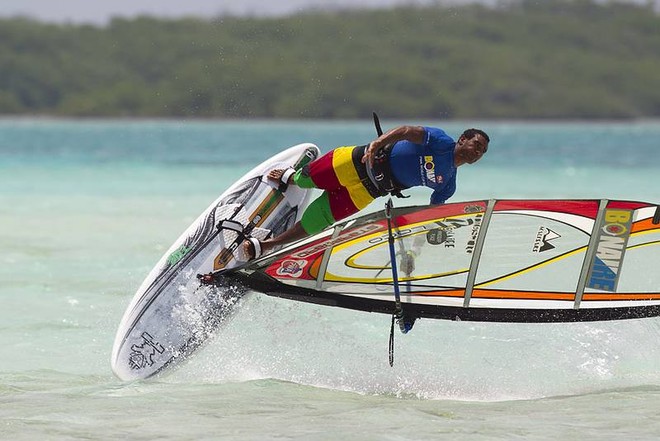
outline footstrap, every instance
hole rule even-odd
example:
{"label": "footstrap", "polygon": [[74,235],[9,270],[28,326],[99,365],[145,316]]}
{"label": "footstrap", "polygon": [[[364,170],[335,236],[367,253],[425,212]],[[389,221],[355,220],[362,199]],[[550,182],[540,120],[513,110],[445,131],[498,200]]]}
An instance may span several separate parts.
{"label": "footstrap", "polygon": [[289,178],[297,172],[294,168],[288,168],[283,171],[283,172],[280,178],[280,185],[278,190],[283,193],[287,190],[288,186]]}
{"label": "footstrap", "polygon": [[287,168],[283,173],[280,179],[283,184],[288,184],[290,177],[295,174],[296,170],[293,168]]}
{"label": "footstrap", "polygon": [[253,245],[254,253],[254,254],[253,258],[256,259],[260,257],[261,257],[263,251],[262,248],[261,243],[257,238],[253,237],[249,237],[247,240]]}
{"label": "footstrap", "polygon": [[226,229],[237,233],[240,235],[244,235],[244,225],[237,221],[229,219],[224,219],[219,221],[216,227],[220,230]]}

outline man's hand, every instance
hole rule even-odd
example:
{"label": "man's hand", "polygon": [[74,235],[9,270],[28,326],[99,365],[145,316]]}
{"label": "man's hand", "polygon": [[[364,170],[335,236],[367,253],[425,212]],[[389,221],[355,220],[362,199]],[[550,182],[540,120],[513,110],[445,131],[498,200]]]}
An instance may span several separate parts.
{"label": "man's hand", "polygon": [[374,157],[380,147],[380,143],[376,140],[370,143],[365,150],[365,152],[362,158],[362,163],[367,163],[370,167],[373,166]]}

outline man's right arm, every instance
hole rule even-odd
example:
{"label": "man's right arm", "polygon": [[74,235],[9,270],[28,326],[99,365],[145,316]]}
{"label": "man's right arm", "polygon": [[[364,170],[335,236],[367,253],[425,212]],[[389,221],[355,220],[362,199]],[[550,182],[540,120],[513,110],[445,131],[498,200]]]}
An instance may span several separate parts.
{"label": "man's right arm", "polygon": [[404,140],[417,144],[422,144],[426,141],[427,133],[425,128],[421,126],[401,126],[388,131],[383,134],[369,144],[362,159],[363,163],[368,162],[368,164],[372,165],[375,154],[381,149],[388,145]]}

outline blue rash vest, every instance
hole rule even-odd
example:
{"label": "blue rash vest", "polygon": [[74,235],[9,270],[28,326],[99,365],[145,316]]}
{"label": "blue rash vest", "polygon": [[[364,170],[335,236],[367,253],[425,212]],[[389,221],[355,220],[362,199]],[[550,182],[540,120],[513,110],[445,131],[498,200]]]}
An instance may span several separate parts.
{"label": "blue rash vest", "polygon": [[424,127],[427,135],[423,144],[417,144],[407,141],[399,141],[394,145],[390,155],[390,162],[394,178],[400,183],[407,187],[422,186],[429,187],[434,190],[430,200],[431,204],[442,204],[453,195],[456,189],[456,175],[457,169],[454,164],[454,155],[455,141],[441,129],[429,127]]}

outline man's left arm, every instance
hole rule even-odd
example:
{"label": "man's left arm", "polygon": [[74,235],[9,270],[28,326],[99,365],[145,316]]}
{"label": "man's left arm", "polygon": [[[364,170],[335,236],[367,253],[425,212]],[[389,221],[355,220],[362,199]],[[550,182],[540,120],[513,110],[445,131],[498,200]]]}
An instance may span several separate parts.
{"label": "man's left arm", "polygon": [[455,193],[456,189],[456,182],[455,178],[448,182],[443,188],[436,190],[431,194],[430,203],[432,205],[439,205],[443,204]]}

